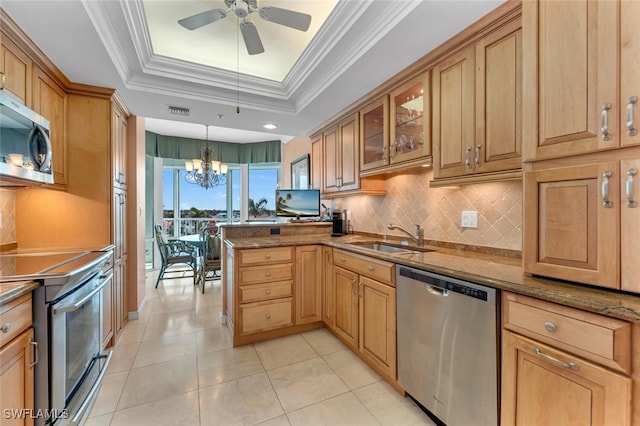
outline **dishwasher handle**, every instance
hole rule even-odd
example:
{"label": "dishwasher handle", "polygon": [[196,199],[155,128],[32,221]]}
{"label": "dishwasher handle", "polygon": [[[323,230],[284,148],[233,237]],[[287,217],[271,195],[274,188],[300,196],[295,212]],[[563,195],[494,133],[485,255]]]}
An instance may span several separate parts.
{"label": "dishwasher handle", "polygon": [[448,296],[449,291],[446,289],[432,285],[426,284],[424,284],[424,288],[430,293],[439,296]]}

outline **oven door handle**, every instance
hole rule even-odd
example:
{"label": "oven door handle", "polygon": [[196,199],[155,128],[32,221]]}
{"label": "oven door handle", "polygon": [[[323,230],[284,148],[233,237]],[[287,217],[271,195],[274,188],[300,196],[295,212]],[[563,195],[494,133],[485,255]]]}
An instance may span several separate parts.
{"label": "oven door handle", "polygon": [[53,313],[56,314],[62,313],[73,312],[81,308],[83,305],[104,288],[107,283],[111,280],[114,275],[111,271],[107,276],[101,276],[101,280],[100,284],[79,300],[67,305],[65,305],[54,308]]}
{"label": "oven door handle", "polygon": [[102,369],[97,377],[95,382],[87,394],[87,395],[78,410],[72,418],[69,424],[71,426],[79,425],[87,413],[88,410],[92,408],[95,399],[103,381],[104,377],[113,355],[113,351],[109,350],[107,354],[100,354],[98,358],[106,359]]}

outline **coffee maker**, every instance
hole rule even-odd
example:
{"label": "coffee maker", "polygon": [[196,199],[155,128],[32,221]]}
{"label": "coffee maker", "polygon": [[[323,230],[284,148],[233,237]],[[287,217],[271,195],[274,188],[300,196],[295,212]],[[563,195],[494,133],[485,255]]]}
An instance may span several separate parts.
{"label": "coffee maker", "polygon": [[347,210],[332,210],[332,232],[331,236],[339,236],[347,234],[347,227],[348,223],[347,218]]}

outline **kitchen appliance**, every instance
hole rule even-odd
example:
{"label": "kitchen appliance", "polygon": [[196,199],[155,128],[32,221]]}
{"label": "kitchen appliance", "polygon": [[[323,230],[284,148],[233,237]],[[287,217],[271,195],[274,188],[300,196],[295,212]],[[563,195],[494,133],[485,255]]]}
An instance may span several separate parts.
{"label": "kitchen appliance", "polygon": [[33,254],[13,254],[0,256],[0,282],[20,280],[36,280],[43,284],[33,292],[33,326],[38,349],[38,362],[35,367],[35,423],[39,425],[50,424],[60,425],[79,424],[86,418],[92,406],[111,358],[111,351],[101,352],[102,290],[112,279],[109,261],[112,257],[112,250],[101,252],[68,252]]}
{"label": "kitchen appliance", "polygon": [[21,182],[54,183],[52,167],[52,151],[49,133],[49,121],[28,108],[16,100],[4,90],[0,90],[0,142],[0,184],[5,185],[14,183],[17,178]]}
{"label": "kitchen appliance", "polygon": [[480,425],[498,425],[498,363],[497,314],[498,302],[496,289],[404,266],[398,266],[396,272],[397,284],[397,311],[398,383],[432,415],[449,426]]}
{"label": "kitchen appliance", "polygon": [[332,232],[331,236],[339,236],[347,234],[348,229],[347,210],[332,210]]}

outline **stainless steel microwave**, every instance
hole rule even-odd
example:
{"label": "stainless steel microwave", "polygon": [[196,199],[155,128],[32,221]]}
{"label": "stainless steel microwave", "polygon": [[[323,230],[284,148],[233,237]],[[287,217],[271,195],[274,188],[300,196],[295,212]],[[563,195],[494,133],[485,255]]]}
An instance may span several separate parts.
{"label": "stainless steel microwave", "polygon": [[7,177],[13,182],[54,183],[52,164],[52,150],[50,138],[50,125],[49,121],[16,100],[4,90],[0,90],[0,181],[4,184]]}

